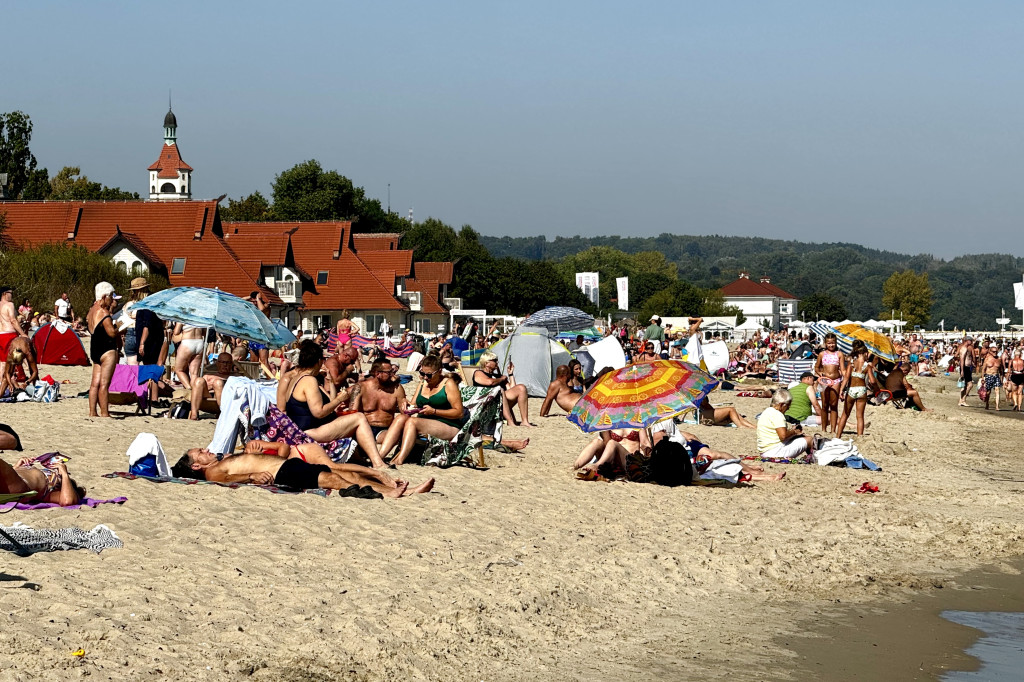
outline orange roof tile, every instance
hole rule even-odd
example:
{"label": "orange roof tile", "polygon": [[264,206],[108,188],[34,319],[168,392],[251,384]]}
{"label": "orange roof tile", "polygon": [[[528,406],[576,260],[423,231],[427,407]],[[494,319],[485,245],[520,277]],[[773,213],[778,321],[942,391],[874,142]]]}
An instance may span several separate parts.
{"label": "orange roof tile", "polygon": [[448,309],[439,302],[440,283],[436,281],[407,278],[405,282],[405,290],[414,292],[418,291],[422,293],[421,302],[421,312],[427,314],[447,313]]}
{"label": "orange roof tile", "polygon": [[416,262],[413,267],[414,274],[417,279],[436,281],[443,284],[451,284],[453,279],[454,264],[451,262]]}
{"label": "orange roof tile", "polygon": [[726,296],[776,297],[791,299],[797,299],[797,297],[769,283],[765,283],[745,277],[741,277],[721,288],[722,294]]}
{"label": "orange roof tile", "polygon": [[[351,248],[352,235],[350,221],[328,222],[228,223],[225,228],[228,242],[232,243],[240,235],[270,235],[291,231],[290,242],[294,262],[309,273],[328,272],[328,284],[303,289],[303,301],[306,308],[312,310],[403,310],[408,308],[394,296],[393,275],[390,284],[384,284]],[[385,279],[389,278],[386,269],[378,273]]]}
{"label": "orange roof tile", "polygon": [[371,270],[390,270],[400,277],[406,277],[412,274],[413,256],[413,250],[383,250],[381,251],[357,251],[356,254],[363,263]]}
{"label": "orange roof tile", "polygon": [[397,250],[401,235],[397,233],[358,233],[353,235],[353,241],[355,249],[357,253],[368,251]]}
{"label": "orange roof tile", "polygon": [[193,171],[192,167],[185,163],[181,157],[177,144],[164,144],[161,150],[158,160],[149,166],[148,170],[154,171],[159,171],[157,177],[164,178],[177,179],[179,171]]}
{"label": "orange roof tile", "polygon": [[[9,243],[31,247],[43,243],[76,243],[92,251],[100,251],[120,229],[122,236],[130,234],[137,244],[144,244],[169,270],[168,278],[172,285],[214,287],[239,295],[246,295],[255,289],[261,290],[269,303],[281,305],[280,298],[241,265],[222,239],[216,201],[149,202],[145,201],[123,202],[5,202],[3,206],[8,225],[5,237]],[[175,258],[186,258],[184,274],[170,274]]]}

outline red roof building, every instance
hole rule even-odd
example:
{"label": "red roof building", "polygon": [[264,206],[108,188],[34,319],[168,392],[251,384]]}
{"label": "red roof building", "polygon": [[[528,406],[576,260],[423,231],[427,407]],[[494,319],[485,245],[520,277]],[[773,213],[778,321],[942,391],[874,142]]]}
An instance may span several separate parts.
{"label": "red roof building", "polygon": [[773,329],[777,329],[797,318],[799,298],[771,283],[770,277],[765,276],[756,281],[751,279],[748,273],[742,271],[736,280],[721,288],[726,304],[739,307],[748,320],[741,327],[759,328],[767,323]]}
{"label": "red roof building", "polygon": [[284,303],[272,288],[266,286],[241,264],[224,241],[216,201],[178,202],[4,202],[2,207],[7,223],[4,241],[6,247],[31,247],[46,243],[75,244],[110,257],[128,272],[154,271],[165,275],[173,286],[215,287],[244,297],[258,288],[271,304],[280,306]]}

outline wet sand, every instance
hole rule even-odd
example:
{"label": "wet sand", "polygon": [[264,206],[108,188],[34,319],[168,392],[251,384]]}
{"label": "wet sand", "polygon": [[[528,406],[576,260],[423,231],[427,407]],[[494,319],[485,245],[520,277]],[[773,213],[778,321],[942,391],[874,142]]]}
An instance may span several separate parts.
{"label": "wet sand", "polygon": [[[115,421],[88,420],[86,400],[0,406],[0,419],[19,430],[29,455],[58,449],[74,457],[69,468],[93,497],[128,496],[125,506],[10,513],[0,521],[46,527],[110,525],[126,547],[97,554],[62,552],[21,559],[4,554],[0,595],[8,616],[0,636],[0,682],[86,675],[100,679],[311,680],[503,680],[786,679],[837,678],[864,659],[828,655],[823,668],[807,652],[827,650],[815,636],[832,631],[835,615],[867,613],[936,592],[947,594],[965,572],[1022,555],[1024,472],[1020,421],[956,406],[955,379],[918,379],[931,413],[869,407],[870,430],[856,441],[864,454],[884,467],[879,473],[802,465],[766,465],[770,471],[789,471],[785,482],[730,489],[579,482],[571,475],[570,464],[589,439],[562,418],[537,419],[538,429],[509,427],[508,435],[533,439],[523,455],[487,454],[488,470],[403,468],[401,475],[415,482],[437,475],[435,492],[405,500],[368,501],[100,478],[103,473],[126,468],[125,450],[138,431],[157,433],[173,461],[187,447],[209,443],[215,420],[193,422],[131,416]],[[753,430],[695,426],[687,428],[718,449],[743,454],[754,452]],[[45,372],[76,382],[62,387],[66,396],[87,388],[89,369],[46,367]],[[732,404],[752,419],[769,401],[717,393],[712,401]],[[867,479],[881,486],[878,495],[853,493]]]}

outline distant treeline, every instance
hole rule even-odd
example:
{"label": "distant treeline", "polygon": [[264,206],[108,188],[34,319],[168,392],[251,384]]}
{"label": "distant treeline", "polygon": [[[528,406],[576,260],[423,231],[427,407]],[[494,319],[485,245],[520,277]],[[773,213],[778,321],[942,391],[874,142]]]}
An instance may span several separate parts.
{"label": "distant treeline", "polygon": [[770,275],[773,283],[803,299],[815,293],[826,293],[842,302],[852,320],[876,317],[881,313],[883,284],[894,272],[910,269],[928,275],[934,294],[929,327],[935,327],[944,319],[946,329],[993,329],[1002,307],[1014,323],[1020,324],[1020,312],[1013,308],[1012,283],[1021,281],[1024,259],[1002,254],[963,255],[948,261],[924,254],[912,256],[845,243],[811,243],[750,237],[676,235],[664,233],[656,237],[559,237],[551,241],[539,236],[519,238],[480,236],[480,241],[493,256],[558,261],[596,246],[612,247],[628,254],[649,251],[659,252],[676,265],[679,278],[701,288],[716,289],[734,280],[740,271],[749,271],[752,277]]}

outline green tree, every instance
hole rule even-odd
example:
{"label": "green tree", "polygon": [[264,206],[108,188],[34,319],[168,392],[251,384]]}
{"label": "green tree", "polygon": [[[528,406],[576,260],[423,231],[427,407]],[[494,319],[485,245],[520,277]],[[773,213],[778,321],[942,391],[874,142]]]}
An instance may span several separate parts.
{"label": "green tree", "polygon": [[219,213],[222,221],[235,222],[266,222],[274,219],[273,211],[269,202],[260,192],[256,191],[249,195],[237,200],[228,198],[228,205],[219,208]]}
{"label": "green tree", "polygon": [[825,292],[815,292],[803,299],[798,307],[806,320],[818,320],[835,321],[847,319],[847,309],[841,300]]}
{"label": "green tree", "polygon": [[395,213],[388,213],[383,210],[378,200],[367,197],[363,188],[355,186],[351,180],[336,171],[324,171],[317,160],[308,160],[278,174],[272,184],[273,212],[276,219],[311,221],[354,220],[353,229],[358,232],[401,232],[404,223]]}
{"label": "green tree", "polygon": [[39,168],[29,173],[28,179],[20,197],[23,200],[45,200],[49,198],[51,189],[48,171],[46,168]]}
{"label": "green tree", "polygon": [[933,293],[927,273],[918,274],[910,269],[894,273],[884,282],[882,299],[883,309],[880,315],[887,316],[894,311],[910,324],[925,326],[930,321]]}
{"label": "green tree", "polygon": [[29,147],[33,127],[29,116],[18,110],[7,113],[0,113],[0,173],[7,173],[8,195],[16,199],[21,198],[22,193],[36,169],[37,162]]}
{"label": "green tree", "polygon": [[44,198],[52,200],[74,200],[78,201],[97,200],[139,200],[140,196],[136,193],[124,191],[116,187],[107,187],[98,182],[91,181],[88,177],[80,174],[80,168],[65,166],[49,182],[49,191]]}

